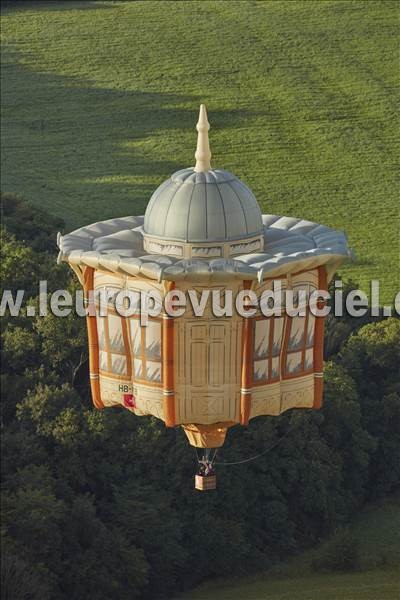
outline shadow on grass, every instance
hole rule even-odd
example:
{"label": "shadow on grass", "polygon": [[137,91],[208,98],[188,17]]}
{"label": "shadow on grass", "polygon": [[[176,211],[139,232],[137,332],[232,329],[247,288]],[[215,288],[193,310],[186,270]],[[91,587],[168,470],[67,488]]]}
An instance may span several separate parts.
{"label": "shadow on grass", "polygon": [[[38,72],[20,62],[20,54],[12,47],[5,47],[3,54],[2,80],[3,128],[2,188],[6,191],[15,192],[66,220],[67,228],[79,226],[98,220],[131,214],[142,214],[154,189],[175,171],[193,163],[196,140],[195,124],[201,97],[157,92],[128,91],[95,87],[92,82],[54,74]],[[231,126],[239,127],[251,114],[246,110],[213,111],[212,118],[215,128]],[[29,60],[29,54],[23,53],[24,60]]]}
{"label": "shadow on grass", "polygon": [[1,0],[1,8],[2,12],[6,10],[37,10],[55,11],[89,10],[112,9],[115,7],[110,3],[105,0],[88,1],[82,0],[77,1],[53,0],[47,1],[43,0],[39,0],[36,2],[32,0]]}

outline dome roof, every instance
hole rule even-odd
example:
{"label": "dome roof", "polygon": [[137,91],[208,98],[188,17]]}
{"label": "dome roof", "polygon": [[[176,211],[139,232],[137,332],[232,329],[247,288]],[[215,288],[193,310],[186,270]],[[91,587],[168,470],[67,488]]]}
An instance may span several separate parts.
{"label": "dome roof", "polygon": [[154,192],[147,207],[144,220],[144,237],[146,250],[158,253],[174,253],[183,257],[228,256],[243,251],[245,246],[247,250],[259,251],[263,245],[263,222],[260,208],[251,190],[234,175],[226,171],[211,168],[211,155],[208,136],[209,126],[205,106],[201,105],[197,127],[198,135],[195,167],[177,171]]}
{"label": "dome roof", "polygon": [[231,173],[219,169],[196,172],[194,168],[186,168],[175,173],[165,182],[158,187],[151,198],[146,210],[144,224],[144,234],[160,238],[191,243],[200,242],[228,241],[246,238],[261,234],[263,230],[262,215],[258,204],[251,190],[241,181]]}

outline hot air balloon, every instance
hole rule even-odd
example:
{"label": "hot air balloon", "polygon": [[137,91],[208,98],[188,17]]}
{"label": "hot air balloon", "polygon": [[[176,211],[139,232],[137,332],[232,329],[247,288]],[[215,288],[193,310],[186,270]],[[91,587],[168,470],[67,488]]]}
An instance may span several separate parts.
{"label": "hot air balloon", "polygon": [[[322,225],[298,218],[261,213],[258,202],[249,187],[230,172],[212,168],[208,134],[209,126],[205,106],[201,105],[197,126],[198,136],[195,166],[179,170],[157,188],[150,199],[144,216],[129,216],[95,223],[58,238],[59,260],[68,262],[83,286],[86,298],[94,307],[87,317],[91,390],[95,407],[123,406],[137,416],[154,415],[169,427],[182,426],[191,445],[198,449],[200,468],[195,480],[197,489],[213,489],[216,484],[211,462],[214,451],[223,445],[228,428],[235,425],[247,426],[252,418],[262,415],[278,415],[291,408],[319,408],[322,401],[324,316],[314,316],[307,304],[303,316],[286,314],[265,316],[260,304],[244,315],[237,313],[215,315],[208,303],[199,317],[192,308],[177,317],[168,308],[174,293],[219,294],[219,298],[226,299],[251,292],[259,301],[273,289],[274,282],[279,281],[282,291],[291,290],[298,295],[303,291],[307,298],[316,290],[325,290],[339,264],[350,255],[345,234]],[[121,291],[139,300],[141,293],[158,295],[163,300],[161,312],[142,323],[139,301],[135,314],[123,315],[117,308]],[[101,316],[97,296],[107,297],[107,316]]]}

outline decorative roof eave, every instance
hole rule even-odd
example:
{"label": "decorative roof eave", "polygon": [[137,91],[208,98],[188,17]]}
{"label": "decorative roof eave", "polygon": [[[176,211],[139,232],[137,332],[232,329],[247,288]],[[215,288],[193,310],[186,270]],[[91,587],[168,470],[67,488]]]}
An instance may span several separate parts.
{"label": "decorative roof eave", "polygon": [[342,262],[352,256],[342,254],[320,253],[313,256],[304,254],[285,257],[276,262],[272,261],[260,268],[249,266],[239,260],[231,261],[227,260],[205,261],[183,261],[167,266],[154,262],[146,261],[136,258],[125,258],[112,254],[107,255],[92,251],[84,252],[76,250],[68,254],[60,253],[60,259],[67,262],[72,266],[87,266],[110,272],[133,276],[140,276],[160,282],[164,280],[169,281],[192,281],[198,283],[202,281],[226,282],[233,279],[238,280],[256,280],[260,282],[266,279],[271,279],[281,277],[291,273],[312,269],[325,265],[327,268],[329,281]]}
{"label": "decorative roof eave", "polygon": [[64,236],[59,235],[58,244],[60,249],[59,260],[69,262],[72,267],[87,266],[111,272],[144,277],[158,281],[215,281],[222,282],[234,279],[259,280],[283,276],[287,274],[326,265],[329,279],[344,260],[353,258],[345,234],[324,226],[299,219],[269,215],[264,215],[265,252],[240,255],[234,259],[194,260],[181,260],[164,255],[144,254],[142,225],[144,217],[129,217],[101,222],[82,228]]}

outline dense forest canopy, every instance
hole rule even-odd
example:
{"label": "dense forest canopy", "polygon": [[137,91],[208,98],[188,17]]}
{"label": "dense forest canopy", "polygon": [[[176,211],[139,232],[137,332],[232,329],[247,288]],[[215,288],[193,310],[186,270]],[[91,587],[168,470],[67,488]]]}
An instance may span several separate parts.
{"label": "dense forest canopy", "polygon": [[[3,588],[6,598],[52,599],[167,598],[210,577],[261,570],[313,544],[347,521],[367,501],[395,491],[400,481],[400,386],[398,360],[400,353],[400,319],[327,319],[325,406],[320,411],[292,410],[278,418],[266,417],[255,419],[248,428],[232,428],[220,460],[231,461],[252,456],[284,436],[279,445],[255,462],[219,469],[219,487],[216,493],[201,494],[193,490],[194,455],[181,429],[167,429],[156,418],[137,418],[121,409],[94,410],[89,394],[85,320],[73,314],[68,318],[12,316],[6,314],[2,321],[2,409],[3,479],[2,498]],[[60,287],[74,291],[78,285],[65,266],[56,266],[55,237],[63,223],[10,194],[2,196],[2,245],[1,266],[2,290],[27,289],[29,304],[38,305],[38,280],[49,279],[49,294]],[[348,283],[346,293],[354,286]]]}

